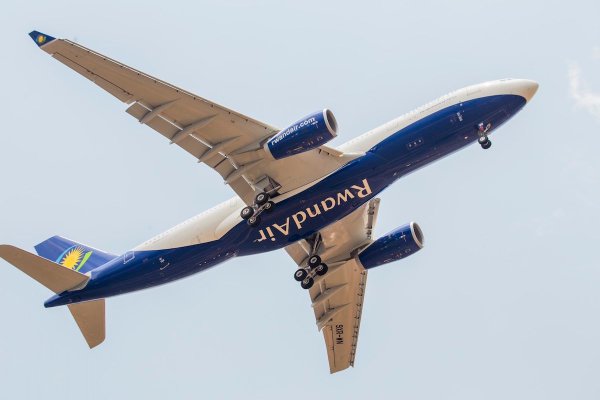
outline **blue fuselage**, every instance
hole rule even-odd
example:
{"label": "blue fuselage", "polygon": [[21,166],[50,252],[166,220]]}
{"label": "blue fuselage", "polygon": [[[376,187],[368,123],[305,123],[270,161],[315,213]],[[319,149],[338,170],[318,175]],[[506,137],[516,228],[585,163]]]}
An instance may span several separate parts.
{"label": "blue fuselage", "polygon": [[496,129],[521,109],[526,103],[525,98],[517,95],[496,95],[467,101],[450,106],[423,118],[399,130],[377,144],[362,156],[350,162],[302,192],[276,203],[274,210],[261,216],[262,220],[258,227],[251,227],[242,221],[217,240],[196,245],[171,249],[129,252],[92,271],[92,276],[85,288],[56,295],[44,304],[49,307],[108,297],[159,285],[179,279],[212,267],[233,257],[265,252],[281,248],[309,236],[349,214],[401,177],[478,140],[478,123],[491,124],[492,130]]}

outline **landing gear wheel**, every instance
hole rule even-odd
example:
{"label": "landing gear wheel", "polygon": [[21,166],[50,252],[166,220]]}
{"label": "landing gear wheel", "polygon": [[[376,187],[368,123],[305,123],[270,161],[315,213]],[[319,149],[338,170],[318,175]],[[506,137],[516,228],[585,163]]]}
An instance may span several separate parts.
{"label": "landing gear wheel", "polygon": [[312,268],[314,268],[321,264],[321,257],[317,255],[312,255],[314,256],[309,257],[308,262],[308,266]]}
{"label": "landing gear wheel", "polygon": [[260,216],[254,216],[254,215],[247,219],[247,221],[248,225],[252,227],[256,227],[260,222]]}
{"label": "landing gear wheel", "polygon": [[301,282],[301,287],[304,289],[309,289],[313,286],[314,282],[313,278],[307,277],[309,278],[307,278]]}
{"label": "landing gear wheel", "polygon": [[308,276],[308,272],[304,269],[298,269],[294,274],[294,278],[295,280],[300,282],[304,281],[307,277]]}
{"label": "landing gear wheel", "polygon": [[328,266],[325,264],[319,264],[321,265],[317,266],[315,270],[317,275],[321,276],[325,275],[328,271]]}
{"label": "landing gear wheel", "polygon": [[246,207],[245,207],[241,210],[240,215],[242,219],[247,220],[253,216],[254,214],[254,210],[252,207],[248,206]]}
{"label": "landing gear wheel", "polygon": [[261,192],[256,195],[255,200],[256,205],[261,206],[269,201],[270,196],[268,193],[264,192]]}
{"label": "landing gear wheel", "polygon": [[478,139],[478,143],[480,144],[483,149],[489,149],[491,146],[491,142],[486,134],[485,136],[480,136]]}
{"label": "landing gear wheel", "polygon": [[267,201],[264,205],[264,206],[263,210],[268,213],[272,212],[275,205],[276,204],[272,201]]}

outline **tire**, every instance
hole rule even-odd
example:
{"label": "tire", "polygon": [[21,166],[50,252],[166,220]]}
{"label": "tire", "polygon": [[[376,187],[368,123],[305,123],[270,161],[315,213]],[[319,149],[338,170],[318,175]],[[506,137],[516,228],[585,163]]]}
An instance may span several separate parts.
{"label": "tire", "polygon": [[273,201],[267,201],[264,205],[264,206],[263,210],[267,213],[269,213],[273,211],[275,204]]}
{"label": "tire", "polygon": [[270,197],[268,193],[264,192],[261,192],[256,195],[255,200],[256,205],[261,206],[266,203],[268,202]]}
{"label": "tire", "polygon": [[316,274],[320,276],[321,276],[325,275],[328,271],[328,266],[325,264],[320,264],[320,265],[316,267]]}
{"label": "tire", "polygon": [[302,282],[307,277],[308,273],[305,269],[298,269],[294,274],[294,279],[299,282]]}
{"label": "tire", "polygon": [[252,207],[248,206],[246,207],[245,207],[241,210],[240,215],[242,219],[247,220],[254,215],[254,210]]}
{"label": "tire", "polygon": [[301,282],[301,287],[304,289],[309,289],[313,286],[314,282],[313,278],[311,278],[309,277]]}
{"label": "tire", "polygon": [[312,268],[317,267],[320,263],[321,265],[321,257],[317,255],[312,255],[308,260],[308,266]]}
{"label": "tire", "polygon": [[489,140],[487,136],[480,136],[478,139],[478,143],[483,146],[484,145],[489,142]]}
{"label": "tire", "polygon": [[489,149],[492,145],[492,143],[489,139],[488,141],[480,145],[484,149]]}
{"label": "tire", "polygon": [[251,216],[247,221],[248,225],[252,227],[255,227],[260,224],[260,216]]}

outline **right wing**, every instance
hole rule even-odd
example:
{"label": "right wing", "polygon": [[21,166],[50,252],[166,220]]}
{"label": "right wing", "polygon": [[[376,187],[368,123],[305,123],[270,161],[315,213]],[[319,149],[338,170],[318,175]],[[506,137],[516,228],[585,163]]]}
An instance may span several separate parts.
{"label": "right wing", "polygon": [[[331,374],[354,365],[368,271],[355,261],[356,252],[372,242],[372,233],[376,220],[380,200],[376,197],[346,217],[320,231],[321,247],[319,254],[329,270],[324,276],[315,278],[315,283],[309,291],[318,329],[323,331]],[[288,253],[299,266],[303,266],[314,244],[307,240],[302,240],[286,247]]]}
{"label": "right wing", "polygon": [[140,122],[147,125],[196,158],[198,162],[203,162],[218,172],[239,196],[248,204],[252,204],[256,192],[277,187],[279,195],[291,191],[321,178],[336,170],[357,155],[347,155],[325,146],[280,160],[271,160],[261,147],[268,139],[280,130],[167,83],[68,40],[57,39],[33,30],[30,35],[39,47],[59,61],[88,79],[121,101],[131,106],[125,111]]}

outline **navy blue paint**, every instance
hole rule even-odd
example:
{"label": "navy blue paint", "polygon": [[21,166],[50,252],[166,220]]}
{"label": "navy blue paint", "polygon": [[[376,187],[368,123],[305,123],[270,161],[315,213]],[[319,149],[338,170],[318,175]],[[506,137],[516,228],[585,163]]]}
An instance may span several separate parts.
{"label": "navy blue paint", "polygon": [[35,246],[35,249],[38,255],[54,262],[60,262],[59,258],[63,255],[65,251],[75,246],[83,249],[85,253],[92,251],[92,254],[82,267],[77,272],[85,273],[99,267],[116,258],[118,256],[101,251],[59,236],[55,236],[46,240]]}
{"label": "navy blue paint", "polygon": [[267,142],[268,149],[273,157],[277,160],[298,154],[318,147],[333,139],[334,135],[329,130],[325,121],[325,116],[323,111],[319,111],[307,116],[281,131]]}
{"label": "navy blue paint", "polygon": [[[243,221],[217,241],[177,249],[136,252],[133,259],[124,264],[126,255],[117,258],[92,272],[92,278],[84,289],[74,292],[66,292],[51,298],[44,304],[48,307],[112,296],[170,282],[212,267],[235,256],[249,255],[278,249],[318,231],[349,214],[398,179],[477,140],[477,125],[481,122],[493,124],[490,133],[519,111],[526,103],[525,98],[515,95],[500,95],[476,99],[448,107],[420,120],[397,132],[376,145],[362,157],[352,161],[307,190],[278,203],[271,214],[262,214],[264,218],[259,228],[251,228]],[[274,239],[257,242],[260,229],[281,221],[353,185],[361,185],[362,179],[367,179],[372,193],[362,198],[357,197],[327,212],[307,220],[300,230],[291,230],[288,236],[281,234]]]}
{"label": "navy blue paint", "polygon": [[55,38],[51,36],[34,30],[34,31],[30,32],[29,35],[34,41],[38,47],[40,47],[54,40],[55,40]]}
{"label": "navy blue paint", "polygon": [[410,224],[406,224],[394,230],[379,238],[361,252],[358,256],[360,263],[367,269],[373,268],[385,264],[404,258],[415,253],[421,249],[413,238]]}

